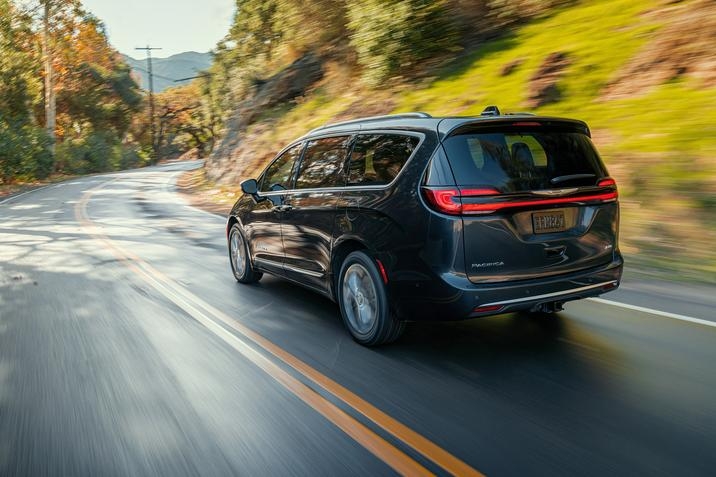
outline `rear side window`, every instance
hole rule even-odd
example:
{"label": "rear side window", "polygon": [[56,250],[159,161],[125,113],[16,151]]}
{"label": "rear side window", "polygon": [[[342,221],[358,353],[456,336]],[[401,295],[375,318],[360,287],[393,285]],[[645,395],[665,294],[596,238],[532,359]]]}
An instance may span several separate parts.
{"label": "rear side window", "polygon": [[344,185],[344,168],[352,136],[340,136],[309,141],[299,172],[296,182],[296,189],[320,188],[329,187],[339,187]]}
{"label": "rear side window", "polygon": [[390,183],[398,174],[413,152],[419,141],[418,137],[396,134],[366,134],[358,136],[350,158],[348,180],[348,186],[372,185],[381,185]]}
{"label": "rear side window", "polygon": [[287,150],[280,156],[268,167],[263,176],[259,190],[263,192],[286,190],[289,186],[290,179],[294,164],[300,155],[303,144],[297,144]]}
{"label": "rear side window", "polygon": [[590,139],[585,134],[560,130],[536,130],[455,135],[447,139],[444,146],[458,185],[483,186],[493,187],[502,192],[512,192],[581,186],[596,185],[598,179],[608,175]]}

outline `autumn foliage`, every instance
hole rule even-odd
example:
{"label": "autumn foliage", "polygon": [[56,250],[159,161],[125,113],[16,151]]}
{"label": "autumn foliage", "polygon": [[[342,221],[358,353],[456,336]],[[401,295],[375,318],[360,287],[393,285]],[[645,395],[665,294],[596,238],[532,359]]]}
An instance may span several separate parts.
{"label": "autumn foliage", "polygon": [[[79,0],[45,0],[35,3],[0,0],[0,107],[0,179],[3,183],[41,178],[53,172],[82,173],[103,171],[125,166],[141,157],[133,153],[134,145],[126,143],[127,135],[133,117],[142,107],[143,98],[137,85],[131,77],[129,68],[109,43],[101,21],[83,9]],[[45,127],[45,70],[42,43],[46,39],[47,53],[52,61],[52,86],[56,99],[56,145],[54,151]],[[50,1],[48,31],[44,31],[44,4]]]}

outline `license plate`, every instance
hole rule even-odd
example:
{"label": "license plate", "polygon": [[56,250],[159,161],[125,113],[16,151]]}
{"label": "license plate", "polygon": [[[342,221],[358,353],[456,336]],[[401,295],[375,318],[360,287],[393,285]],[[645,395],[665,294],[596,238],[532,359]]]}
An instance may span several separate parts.
{"label": "license plate", "polygon": [[540,212],[532,214],[533,228],[535,234],[542,233],[561,232],[566,230],[564,211],[551,211],[549,212]]}

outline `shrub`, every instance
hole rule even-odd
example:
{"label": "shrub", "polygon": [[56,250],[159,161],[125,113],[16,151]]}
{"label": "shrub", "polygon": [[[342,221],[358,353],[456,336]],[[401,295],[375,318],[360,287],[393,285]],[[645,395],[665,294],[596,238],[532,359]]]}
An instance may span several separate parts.
{"label": "shrub", "polygon": [[52,172],[53,160],[49,148],[50,141],[44,130],[28,124],[6,122],[0,119],[0,178],[4,184],[16,180],[24,180],[43,179]]}
{"label": "shrub", "polygon": [[374,84],[399,72],[403,69],[413,67],[419,61],[438,54],[452,51],[457,43],[458,36],[455,24],[448,16],[444,1],[410,0],[350,0],[347,5],[348,25],[351,30],[351,42],[358,54],[358,60],[364,68],[364,78]]}
{"label": "shrub", "polygon": [[110,132],[94,132],[85,137],[81,138],[69,139],[56,146],[56,159],[60,170],[70,173],[81,174],[101,172],[118,169],[122,163],[122,150],[119,140]]}

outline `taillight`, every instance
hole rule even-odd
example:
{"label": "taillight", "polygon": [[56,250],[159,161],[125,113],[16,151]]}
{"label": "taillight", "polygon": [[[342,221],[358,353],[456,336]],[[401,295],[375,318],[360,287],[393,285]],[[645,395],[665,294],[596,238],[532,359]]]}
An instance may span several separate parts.
{"label": "taillight", "polygon": [[444,213],[454,215],[459,215],[462,210],[462,205],[460,199],[460,194],[459,190],[455,188],[445,189],[438,189],[425,187],[423,188],[424,194],[428,202],[437,210]]}
{"label": "taillight", "polygon": [[611,186],[616,187],[616,181],[612,178],[608,177],[600,180],[597,185],[600,187],[609,187]]}
{"label": "taillight", "polygon": [[428,202],[438,211],[446,214],[457,215],[467,212],[472,204],[463,204],[462,197],[475,197],[500,195],[500,192],[493,188],[474,188],[470,189],[444,188],[424,187],[423,192]]}
{"label": "taillight", "polygon": [[[516,200],[509,197],[492,188],[467,189],[423,187],[423,193],[430,205],[438,211],[450,215],[473,214],[487,214],[510,208],[529,207],[589,202],[609,202],[617,200],[618,196],[616,189],[602,192],[569,196],[565,197],[520,199]],[[479,202],[466,201],[462,199],[485,199]]]}
{"label": "taillight", "polygon": [[617,184],[615,180],[611,177],[607,177],[598,181],[598,187],[613,188],[613,193],[616,199],[618,196]]}

